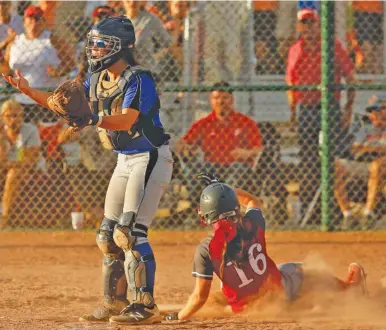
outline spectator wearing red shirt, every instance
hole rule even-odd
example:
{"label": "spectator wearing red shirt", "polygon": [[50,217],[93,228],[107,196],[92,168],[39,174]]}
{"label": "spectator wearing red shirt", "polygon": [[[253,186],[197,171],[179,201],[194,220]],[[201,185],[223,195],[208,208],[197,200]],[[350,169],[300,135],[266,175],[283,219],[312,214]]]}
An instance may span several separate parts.
{"label": "spectator wearing red shirt", "polygon": [[[298,127],[300,151],[300,197],[303,212],[314,196],[320,184],[320,166],[318,140],[321,127],[320,119],[321,109],[321,91],[288,91],[288,99],[291,111],[291,121],[294,125],[296,121],[296,109],[298,105]],[[286,72],[286,81],[288,85],[318,85],[321,81],[321,44],[319,16],[316,10],[306,8],[299,11],[297,17],[298,21],[297,28],[302,37],[292,45],[289,51]],[[333,130],[335,151],[340,147],[339,142],[345,131],[350,126],[352,114],[352,108],[355,96],[355,90],[347,90],[347,102],[342,113],[340,109],[340,91],[335,92],[335,104],[330,110],[330,115],[334,117],[334,126]],[[334,80],[336,84],[340,83],[343,76],[348,84],[353,83],[355,79],[354,74],[354,65],[340,42],[335,39]]]}
{"label": "spectator wearing red shirt", "polygon": [[[218,173],[223,180],[244,188],[252,193],[255,191],[255,187],[253,165],[263,148],[261,135],[256,122],[250,118],[236,111],[233,107],[234,98],[229,84],[224,82],[214,84],[220,89],[211,92],[209,99],[212,108],[212,112],[205,117],[193,123],[191,127],[184,137],[177,142],[176,147],[176,152],[183,158],[185,167],[192,171],[192,176],[203,170],[214,173]],[[198,156],[198,150],[202,151],[204,158],[204,163],[199,163]],[[226,87],[225,91],[222,86]]]}

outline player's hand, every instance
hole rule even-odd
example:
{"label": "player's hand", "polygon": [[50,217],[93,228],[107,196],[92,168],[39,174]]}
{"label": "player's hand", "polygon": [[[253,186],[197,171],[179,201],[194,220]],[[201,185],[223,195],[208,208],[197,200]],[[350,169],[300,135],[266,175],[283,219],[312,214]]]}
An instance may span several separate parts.
{"label": "player's hand", "polygon": [[11,27],[9,27],[7,31],[7,33],[8,39],[12,39],[15,38],[17,34],[15,30]]}
{"label": "player's hand", "polygon": [[251,156],[251,150],[240,148],[236,148],[230,152],[230,155],[237,160],[246,160],[250,158]]}
{"label": "player's hand", "polygon": [[56,70],[54,66],[50,65],[48,65],[46,69],[47,74],[51,77],[58,77],[57,71]]}
{"label": "player's hand", "polygon": [[172,313],[168,313],[165,317],[165,320],[168,321],[175,321],[179,320],[178,316],[178,312],[170,312]]}
{"label": "player's hand", "polygon": [[4,79],[11,85],[16,88],[23,93],[27,94],[26,93],[30,87],[29,83],[28,82],[22,75],[19,70],[15,70],[16,77],[8,76],[4,74],[2,74]]}

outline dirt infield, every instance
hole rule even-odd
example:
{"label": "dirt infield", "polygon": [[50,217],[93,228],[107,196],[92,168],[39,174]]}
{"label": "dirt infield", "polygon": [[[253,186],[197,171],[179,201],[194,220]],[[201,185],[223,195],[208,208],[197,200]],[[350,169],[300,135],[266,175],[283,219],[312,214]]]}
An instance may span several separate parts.
{"label": "dirt infield", "polygon": [[[163,324],[152,326],[134,327],[138,329],[231,329],[241,327],[246,329],[386,329],[386,293],[382,288],[381,279],[386,276],[386,233],[317,233],[281,232],[267,234],[268,250],[273,259],[277,262],[312,260],[329,269],[338,276],[345,277],[348,264],[353,261],[360,262],[367,269],[370,297],[366,298],[345,294],[332,297],[317,295],[292,306],[281,303],[273,303],[256,306],[245,315],[228,317],[224,314],[222,300],[218,294],[220,285],[217,279],[213,286],[213,292],[207,307],[191,322],[180,324]],[[86,324],[77,322],[78,317],[96,307],[101,298],[101,276],[100,272],[101,254],[94,242],[95,238],[94,233],[76,233],[70,232],[50,233],[30,232],[26,233],[14,232],[0,232],[0,329],[42,329],[69,330],[92,329],[126,329],[131,327],[121,326]],[[150,237],[157,258],[156,299],[159,304],[181,304],[185,302],[193,287],[194,281],[190,273],[195,244],[207,234],[203,232],[151,232]]]}

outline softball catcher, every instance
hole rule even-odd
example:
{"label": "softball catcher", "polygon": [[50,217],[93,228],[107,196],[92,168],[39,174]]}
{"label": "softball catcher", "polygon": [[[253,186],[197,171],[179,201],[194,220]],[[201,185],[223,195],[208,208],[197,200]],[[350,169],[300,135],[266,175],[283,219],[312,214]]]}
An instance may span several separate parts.
{"label": "softball catcher", "polygon": [[85,321],[109,321],[113,323],[134,324],[154,323],[160,321],[161,317],[153,296],[156,265],[153,252],[147,238],[147,232],[164,191],[170,181],[172,173],[172,157],[169,147],[170,136],[166,134],[159,117],[160,103],[151,72],[137,65],[133,57],[133,49],[135,42],[135,36],[133,24],[128,18],[121,16],[105,18],[92,28],[88,34],[86,50],[89,63],[90,74],[83,83],[76,81],[69,81],[58,87],[54,93],[42,91],[31,88],[20,72],[16,71],[16,77],[4,76],[9,83],[34,100],[53,111],[77,131],[89,125],[96,125],[103,146],[118,153],[118,160],[107,191],[105,203],[105,216],[97,233],[96,242],[103,254],[103,263],[102,268],[104,291],[104,304],[89,315],[85,315],[79,319]]}

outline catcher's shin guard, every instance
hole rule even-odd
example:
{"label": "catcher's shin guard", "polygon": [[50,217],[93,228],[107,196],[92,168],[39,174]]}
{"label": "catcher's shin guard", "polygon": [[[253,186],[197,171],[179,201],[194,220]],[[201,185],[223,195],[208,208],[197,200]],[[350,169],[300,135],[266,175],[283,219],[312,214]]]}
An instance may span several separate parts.
{"label": "catcher's shin guard", "polygon": [[125,255],[125,260],[124,264],[128,286],[129,296],[132,303],[144,305],[151,308],[154,306],[154,300],[153,296],[156,265],[153,252],[148,242],[135,246],[133,250],[128,251]]}
{"label": "catcher's shin guard", "polygon": [[136,214],[133,212],[127,212],[122,214],[118,224],[115,228],[113,238],[117,246],[125,252],[125,259],[124,266],[128,287],[129,293],[130,291],[132,303],[139,304],[143,304],[150,308],[154,306],[153,292],[155,272],[155,262],[153,252],[148,242],[136,245],[136,238],[141,237],[146,239],[147,235],[147,227],[135,223]]}
{"label": "catcher's shin guard", "polygon": [[152,250],[148,242],[146,242],[135,246],[132,250],[127,251],[125,254],[125,270],[127,278],[129,295],[131,295],[132,303],[128,306],[117,316],[113,316],[109,319],[111,323],[130,324],[151,324],[160,322],[162,318],[153,297],[155,270],[156,266]]}
{"label": "catcher's shin guard", "polygon": [[126,298],[127,290],[127,285],[124,268],[124,252],[114,243],[113,236],[113,232],[116,222],[106,218],[105,217],[97,234],[96,241],[98,246],[103,253],[102,273],[104,289],[104,301],[103,306],[95,310],[92,314],[83,316],[79,319],[82,321],[108,321],[110,316],[117,315],[123,308],[129,304]]}

